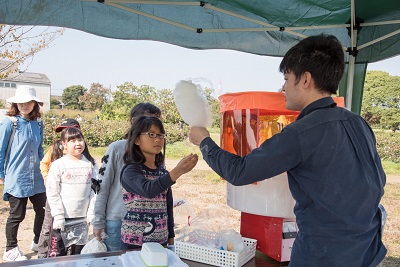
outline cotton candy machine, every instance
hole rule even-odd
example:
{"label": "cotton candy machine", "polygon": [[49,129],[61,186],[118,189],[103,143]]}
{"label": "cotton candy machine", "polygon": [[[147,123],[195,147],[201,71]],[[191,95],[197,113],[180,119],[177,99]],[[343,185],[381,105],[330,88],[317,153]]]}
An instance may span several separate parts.
{"label": "cotton candy machine", "polygon": [[[227,182],[227,204],[234,209],[241,211],[241,234],[245,237],[256,239],[258,250],[279,261],[289,261],[291,249],[297,233],[296,219],[293,210],[295,202],[289,190],[287,173],[283,173],[274,177],[252,184],[244,186],[233,186]],[[247,155],[253,149],[260,146],[263,142],[279,132],[286,126],[297,119],[298,112],[287,110],[285,104],[284,94],[277,92],[243,92],[220,95],[219,99],[221,115],[221,147],[228,151],[241,156]],[[344,106],[343,98],[334,98],[339,106]]]}

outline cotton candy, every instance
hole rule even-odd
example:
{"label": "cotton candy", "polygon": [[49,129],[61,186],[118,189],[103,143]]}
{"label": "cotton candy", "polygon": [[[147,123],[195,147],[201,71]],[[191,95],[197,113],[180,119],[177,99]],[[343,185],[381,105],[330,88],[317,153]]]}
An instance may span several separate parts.
{"label": "cotton candy", "polygon": [[211,115],[211,110],[209,106],[206,98],[200,85],[196,85],[191,81],[182,80],[176,83],[175,89],[173,93],[175,102],[179,112],[184,121],[191,126],[195,126],[210,127],[212,122]]}

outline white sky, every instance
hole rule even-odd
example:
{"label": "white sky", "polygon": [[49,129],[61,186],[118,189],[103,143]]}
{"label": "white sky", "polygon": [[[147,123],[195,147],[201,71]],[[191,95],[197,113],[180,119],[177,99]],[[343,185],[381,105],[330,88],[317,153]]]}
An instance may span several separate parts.
{"label": "white sky", "polygon": [[[33,62],[29,65],[27,71],[47,74],[52,84],[52,95],[61,95],[64,88],[73,85],[81,85],[89,89],[91,83],[97,82],[113,89],[125,82],[130,82],[138,86],[146,84],[159,89],[167,88],[174,89],[177,82],[183,79],[200,79],[204,81],[203,85],[213,88],[218,95],[229,92],[252,91],[277,91],[283,83],[283,76],[278,70],[281,58],[268,57],[227,50],[193,50],[158,42],[151,41],[121,40],[110,39],[75,30],[66,29],[63,36],[59,37],[50,48],[35,55]],[[381,70],[400,76],[400,56],[369,65],[368,70]]]}

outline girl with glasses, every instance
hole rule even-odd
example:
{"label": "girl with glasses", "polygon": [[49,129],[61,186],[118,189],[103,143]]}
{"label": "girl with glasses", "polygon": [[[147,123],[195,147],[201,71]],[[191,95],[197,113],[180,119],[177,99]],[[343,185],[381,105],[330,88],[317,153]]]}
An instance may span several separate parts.
{"label": "girl with glasses", "polygon": [[[101,161],[101,167],[99,170],[99,181],[101,181],[101,188],[96,197],[96,201],[94,210],[95,216],[93,227],[93,234],[100,240],[104,240],[108,251],[118,251],[122,249],[121,244],[121,230],[122,220],[126,213],[125,205],[123,201],[122,192],[122,188],[120,180],[121,172],[124,165],[123,158],[128,136],[128,131],[122,140],[115,141],[109,145],[105,154]],[[147,103],[139,103],[134,106],[130,112],[129,122],[132,125],[137,118],[144,115],[149,116],[161,117],[161,110],[153,104]]]}
{"label": "girl with glasses", "polygon": [[171,187],[180,176],[192,170],[197,163],[198,159],[198,155],[192,154],[188,155],[179,162],[176,167],[169,172],[164,168],[164,161],[165,157],[162,151],[165,151],[165,130],[161,120],[156,117],[145,116],[141,116],[133,123],[131,128],[128,133],[126,149],[125,153],[123,157],[125,164],[121,172],[121,182],[123,189],[123,198],[127,212],[122,222],[121,233],[121,237],[124,249],[134,249],[141,248],[142,244],[148,242],[157,242],[164,246],[173,245],[175,236],[174,231],[173,204],[173,200]]}

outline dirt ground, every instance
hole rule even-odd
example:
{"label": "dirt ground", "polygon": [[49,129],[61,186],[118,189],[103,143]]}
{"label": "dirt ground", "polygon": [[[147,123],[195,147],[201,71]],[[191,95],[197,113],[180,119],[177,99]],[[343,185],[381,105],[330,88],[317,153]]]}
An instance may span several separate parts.
{"label": "dirt ground", "polygon": [[[225,182],[211,182],[203,177],[201,170],[211,170],[203,160],[200,160],[194,171],[181,177],[173,187],[174,200],[181,199],[185,201],[184,205],[175,208],[175,219],[177,223],[185,223],[185,219],[188,213],[197,215],[202,211],[212,205],[217,204],[219,209],[223,209],[224,213],[227,214],[226,218],[226,227],[239,231],[240,223],[240,212],[226,206],[226,186]],[[33,237],[32,229],[34,213],[32,208],[28,208],[25,219],[20,226],[18,235],[19,241],[19,247],[28,258],[33,259],[37,258],[36,253],[30,251],[30,247]],[[4,207],[0,207],[0,219],[2,223],[0,223],[0,252],[2,253],[5,249],[5,223],[8,216],[8,206]],[[400,176],[390,175],[387,177],[388,183],[400,183]],[[169,171],[177,164],[178,160],[167,160],[166,165]],[[395,265],[388,265],[384,264],[383,266],[397,266]],[[1,256],[0,262],[3,262]]]}

